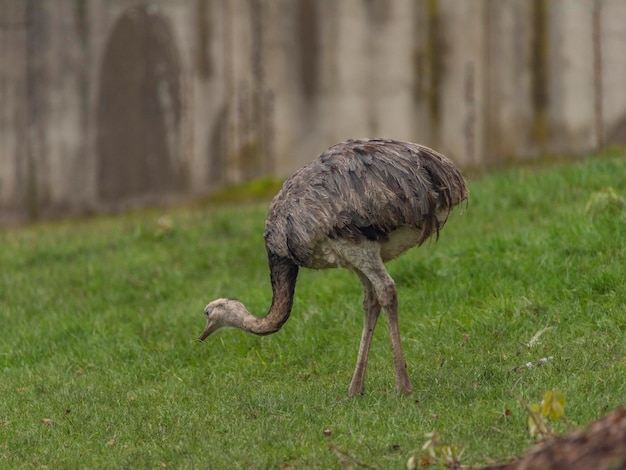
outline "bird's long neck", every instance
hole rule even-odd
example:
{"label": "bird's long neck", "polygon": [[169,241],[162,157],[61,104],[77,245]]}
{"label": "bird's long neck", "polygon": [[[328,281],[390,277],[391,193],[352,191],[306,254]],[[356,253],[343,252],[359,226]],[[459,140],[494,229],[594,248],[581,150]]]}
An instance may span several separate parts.
{"label": "bird's long neck", "polygon": [[244,322],[245,330],[258,335],[267,335],[277,332],[288,319],[292,309],[296,282],[298,273],[298,266],[290,260],[279,256],[273,253],[268,251],[268,256],[273,294],[272,304],[268,312],[265,316],[260,318],[250,315]]}

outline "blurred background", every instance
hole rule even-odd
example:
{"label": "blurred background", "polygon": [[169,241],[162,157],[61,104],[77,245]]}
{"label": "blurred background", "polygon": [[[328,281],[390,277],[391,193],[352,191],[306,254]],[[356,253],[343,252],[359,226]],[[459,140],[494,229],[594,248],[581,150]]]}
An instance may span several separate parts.
{"label": "blurred background", "polygon": [[439,150],[467,169],[555,154],[576,155],[626,143],[626,0],[11,0],[0,0],[0,222],[110,210],[200,196],[225,186],[269,175],[283,178],[336,142],[357,137],[383,137],[419,142]]}

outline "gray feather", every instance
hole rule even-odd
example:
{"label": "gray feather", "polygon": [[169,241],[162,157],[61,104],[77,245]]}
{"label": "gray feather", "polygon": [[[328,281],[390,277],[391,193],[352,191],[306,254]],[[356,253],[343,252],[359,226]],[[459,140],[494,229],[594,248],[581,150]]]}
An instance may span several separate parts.
{"label": "gray feather", "polygon": [[443,224],[437,217],[437,212],[448,213],[453,207],[468,199],[468,193],[464,180],[455,165],[444,156],[426,147],[412,143],[389,140],[349,140],[332,147],[287,180],[271,204],[266,222],[265,238],[268,251],[292,260],[299,266],[309,266],[316,245],[329,238],[349,240],[357,243],[363,240],[385,240],[391,232],[401,227],[408,227],[421,230],[419,244],[440,231]]}

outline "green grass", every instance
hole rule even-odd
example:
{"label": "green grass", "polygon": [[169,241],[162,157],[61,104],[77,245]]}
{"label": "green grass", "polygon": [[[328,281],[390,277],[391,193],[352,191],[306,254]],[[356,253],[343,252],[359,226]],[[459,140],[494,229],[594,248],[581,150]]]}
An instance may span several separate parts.
{"label": "green grass", "polygon": [[[345,398],[355,360],[362,322],[360,283],[346,271],[301,271],[292,317],[278,334],[260,338],[235,330],[222,330],[202,344],[194,342],[204,325],[203,306],[217,296],[237,297],[259,316],[269,307],[271,292],[262,235],[267,203],[230,207],[209,206],[39,225],[0,231],[0,468],[342,468],[334,448],[374,467],[403,469],[408,458],[422,447],[427,432],[436,431],[444,443],[466,449],[462,462],[471,464],[518,454],[533,444],[527,430],[527,416],[518,399],[537,403],[547,389],[559,389],[566,395],[565,413],[571,425],[584,425],[625,402],[626,344],[626,221],[618,214],[584,214],[590,195],[611,185],[618,195],[626,195],[626,157],[616,153],[592,156],[583,162],[538,169],[513,169],[470,180],[470,206],[453,214],[437,243],[430,242],[388,265],[398,285],[403,342],[415,393],[410,397],[395,396],[392,361],[384,317],[375,334],[364,397],[352,401]],[[555,358],[542,367],[515,371],[513,367],[548,356]],[[533,347],[526,345],[536,332],[550,326]],[[568,427],[559,421],[554,429],[564,432]]]}

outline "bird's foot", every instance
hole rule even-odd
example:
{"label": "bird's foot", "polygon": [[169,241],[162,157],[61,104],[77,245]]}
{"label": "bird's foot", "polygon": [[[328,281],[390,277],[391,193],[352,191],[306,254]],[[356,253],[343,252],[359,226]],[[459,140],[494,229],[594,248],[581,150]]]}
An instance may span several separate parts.
{"label": "bird's foot", "polygon": [[413,392],[413,388],[408,377],[408,375],[407,375],[403,377],[402,376],[397,379],[396,382],[396,388],[399,395],[411,395]]}
{"label": "bird's foot", "polygon": [[364,385],[364,381],[356,380],[353,379],[350,384],[348,393],[348,397],[351,398],[358,397],[363,395]]}

